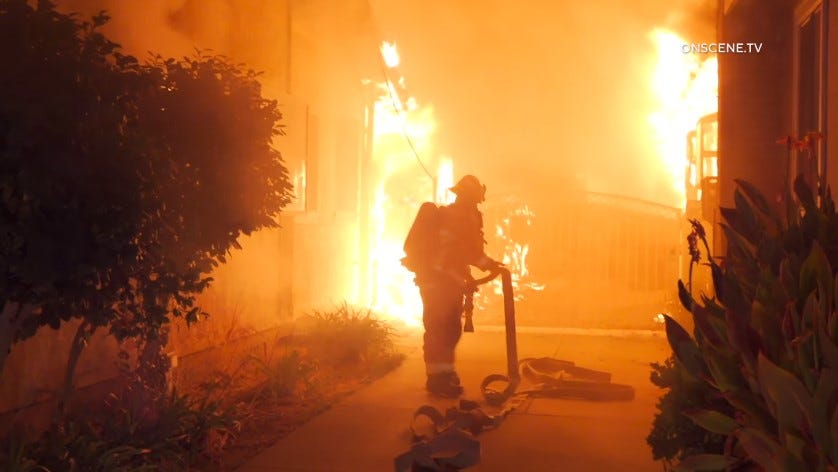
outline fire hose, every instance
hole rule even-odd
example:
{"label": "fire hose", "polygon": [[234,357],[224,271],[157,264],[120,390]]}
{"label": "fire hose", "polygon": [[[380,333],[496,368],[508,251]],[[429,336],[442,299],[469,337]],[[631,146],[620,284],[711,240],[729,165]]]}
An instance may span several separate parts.
{"label": "fire hose", "polygon": [[[502,404],[514,394],[520,382],[517,349],[517,340],[515,314],[514,298],[511,273],[507,268],[500,267],[490,272],[487,276],[473,280],[471,284],[472,288],[467,294],[464,306],[464,314],[465,320],[464,331],[473,333],[473,296],[479,286],[494,280],[499,274],[501,278],[504,307],[504,318],[506,339],[507,369],[507,374],[492,374],[486,377],[481,383],[480,389],[484,397],[489,404],[497,406]],[[502,390],[496,390],[490,387],[498,383],[505,383],[506,387]]]}
{"label": "fire hose", "polygon": [[[486,276],[472,281],[472,290],[467,294],[464,306],[464,332],[472,332],[473,296],[479,286],[501,276],[504,307],[507,367],[507,374],[490,374],[481,382],[480,390],[488,405],[502,408],[496,415],[488,415],[473,401],[461,400],[457,407],[448,408],[444,413],[429,405],[425,405],[416,410],[410,427],[414,442],[411,450],[395,458],[395,471],[401,472],[462,470],[480,462],[480,443],[474,437],[481,432],[498,427],[505,418],[526,399],[534,397],[577,398],[598,401],[626,401],[634,399],[634,390],[631,386],[611,383],[611,374],[577,366],[574,362],[550,358],[529,358],[518,361],[514,298],[511,274],[508,269],[502,267],[492,271]],[[416,423],[421,417],[429,420],[431,428],[429,433],[420,433]],[[516,392],[521,382],[521,374],[535,386],[528,390]],[[492,387],[500,382],[507,386],[500,391]]]}
{"label": "fire hose", "polygon": [[[577,366],[571,361],[548,358],[527,358],[519,361],[518,356],[514,299],[511,272],[507,269],[502,267],[490,272],[487,276],[473,280],[472,285],[476,289],[467,294],[464,309],[465,324],[464,331],[473,333],[473,303],[472,299],[477,287],[493,280],[500,274],[502,285],[506,344],[507,374],[492,374],[485,377],[480,386],[481,392],[487,403],[493,406],[500,406],[515,395],[523,374],[536,387],[516,394],[558,397],[574,397],[595,400],[633,400],[634,390],[630,386],[611,383],[611,374]],[[506,387],[500,391],[491,387],[499,383],[505,383]]]}

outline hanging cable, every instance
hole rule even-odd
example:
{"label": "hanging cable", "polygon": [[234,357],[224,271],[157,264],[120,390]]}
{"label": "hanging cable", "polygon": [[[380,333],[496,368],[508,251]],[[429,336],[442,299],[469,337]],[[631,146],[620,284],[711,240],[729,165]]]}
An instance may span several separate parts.
{"label": "hanging cable", "polygon": [[434,176],[430,173],[424,164],[408,132],[406,124],[407,118],[403,116],[393,91],[392,83],[389,78],[383,58],[379,57],[380,61],[384,67],[383,72],[387,86],[388,94],[392,106],[395,113],[399,116],[402,133],[412,152],[417,162],[424,172],[433,180],[435,180]]}
{"label": "hanging cable", "polygon": [[[394,93],[395,83],[391,81],[388,72],[388,67],[380,51],[376,53],[379,62],[390,102],[395,114],[399,117],[403,137],[409,146],[416,161],[423,171],[432,180],[435,190],[436,186],[436,178],[426,167],[407,129],[406,120],[406,116],[402,116],[402,111],[399,107]],[[371,0],[367,0],[366,4],[368,9],[369,18],[371,22],[373,37],[379,47],[383,42],[380,38]]]}

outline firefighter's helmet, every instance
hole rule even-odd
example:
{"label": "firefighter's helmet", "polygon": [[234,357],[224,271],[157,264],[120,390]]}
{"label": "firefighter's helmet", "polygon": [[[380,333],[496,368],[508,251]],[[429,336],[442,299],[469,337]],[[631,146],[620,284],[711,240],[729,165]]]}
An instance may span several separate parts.
{"label": "firefighter's helmet", "polygon": [[478,178],[472,175],[466,175],[459,180],[455,186],[449,189],[460,198],[477,203],[485,201],[486,186],[479,181]]}

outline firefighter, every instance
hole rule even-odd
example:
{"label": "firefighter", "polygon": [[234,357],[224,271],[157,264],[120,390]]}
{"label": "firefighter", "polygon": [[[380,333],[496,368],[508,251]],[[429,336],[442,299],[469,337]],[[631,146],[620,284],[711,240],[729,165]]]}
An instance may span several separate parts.
{"label": "firefighter", "polygon": [[466,293],[473,290],[470,265],[486,271],[501,267],[500,263],[488,257],[484,251],[483,217],[477,206],[485,200],[486,187],[474,176],[466,174],[451,190],[456,196],[455,203],[439,207],[435,219],[437,248],[430,257],[434,262],[425,266],[427,270],[417,271],[416,283],[419,288],[423,306],[424,340],[423,350],[427,376],[426,389],[433,394],[446,397],[458,397],[463,391],[455,367],[455,350],[462,333],[461,317]]}

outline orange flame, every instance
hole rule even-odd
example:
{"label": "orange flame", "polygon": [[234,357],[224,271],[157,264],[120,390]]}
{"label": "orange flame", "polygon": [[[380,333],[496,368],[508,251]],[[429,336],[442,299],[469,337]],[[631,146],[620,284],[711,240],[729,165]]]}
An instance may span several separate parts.
{"label": "orange flame", "polygon": [[655,106],[656,111],[648,117],[655,136],[658,154],[661,161],[671,178],[672,185],[680,198],[680,207],[684,206],[686,201],[684,184],[687,164],[685,139],[689,131],[695,129],[698,118],[717,111],[718,105],[718,69],[716,57],[712,56],[702,61],[700,55],[683,52],[682,48],[686,41],[673,32],[661,29],[655,29],[650,32],[650,37],[657,49],[658,60],[654,70],[651,84],[656,100]]}
{"label": "orange flame", "polygon": [[400,62],[400,57],[395,43],[386,42],[386,41],[381,43],[380,49],[382,57],[385,63],[388,68],[394,68],[398,66]]}
{"label": "orange flame", "polygon": [[[371,274],[369,280],[371,296],[366,305],[387,318],[398,320],[411,327],[422,327],[422,302],[412,274],[401,265],[403,241],[422,202],[432,199],[436,204],[451,204],[456,196],[449,190],[454,184],[454,163],[450,157],[434,158],[433,141],[436,124],[433,109],[428,106],[419,106],[416,100],[407,92],[404,77],[399,76],[397,80],[388,79],[383,83],[376,84],[381,95],[375,104],[374,119],[373,161],[377,170],[378,179],[374,186],[374,198],[371,210],[370,257]],[[514,241],[506,237],[504,241],[504,261],[513,271],[513,283],[516,287],[522,278],[528,275],[526,260],[529,250],[528,244]],[[381,54],[390,72],[395,74],[400,58],[395,43],[384,42],[381,46]],[[525,217],[529,226],[533,214],[525,207],[514,212],[516,217]],[[438,162],[433,179],[425,174],[425,163]],[[544,288],[535,284],[527,284],[536,290]]]}
{"label": "orange flame", "polygon": [[453,161],[449,158],[446,157],[441,160],[437,173],[437,185],[435,197],[435,202],[438,204],[448,204],[453,203],[455,196],[450,189],[454,184],[454,176]]}
{"label": "orange flame", "polygon": [[[433,109],[427,106],[420,107],[415,99],[407,93],[404,76],[394,80],[389,78],[383,83],[376,84],[381,94],[375,104],[374,119],[373,161],[377,170],[377,180],[374,186],[374,198],[371,210],[370,257],[371,274],[369,280],[371,297],[366,304],[384,317],[401,321],[408,326],[420,327],[422,318],[422,303],[411,273],[401,265],[404,239],[422,202],[436,199],[441,191],[428,185],[431,179],[423,175],[416,159],[432,161],[433,136],[436,125]],[[394,73],[401,60],[395,43],[383,42],[380,51],[390,73]],[[437,183],[449,182],[453,177],[453,164],[449,158],[440,162]]]}
{"label": "orange flame", "polygon": [[[512,233],[513,219],[519,220],[527,227],[532,225],[535,215],[527,204],[523,204],[507,215],[495,228],[497,236],[503,245],[503,254],[502,263],[510,269],[516,301],[524,298],[525,290],[520,289],[525,288],[535,291],[542,291],[546,286],[533,281],[528,281],[530,274],[527,262],[530,248],[529,243],[516,239]],[[493,282],[495,294],[502,295],[502,287],[498,279]]]}

